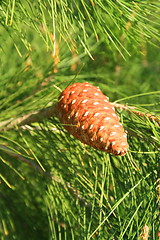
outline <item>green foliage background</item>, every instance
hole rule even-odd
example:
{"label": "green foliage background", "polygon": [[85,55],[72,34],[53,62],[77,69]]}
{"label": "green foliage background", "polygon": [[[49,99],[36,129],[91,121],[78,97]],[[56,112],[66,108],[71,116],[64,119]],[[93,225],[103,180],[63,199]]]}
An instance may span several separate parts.
{"label": "green foliage background", "polygon": [[[159,221],[158,182],[160,171],[159,161],[160,137],[159,124],[144,117],[138,116],[131,112],[117,110],[123,124],[128,131],[129,151],[125,157],[116,157],[93,149],[77,141],[64,130],[56,116],[32,125],[0,132],[0,236],[1,240],[12,239],[53,239],[60,240],[119,239],[142,239],[141,233],[144,225],[148,225],[150,239],[158,239]],[[61,90],[74,81],[81,82],[87,81],[99,87],[112,101],[137,107],[140,112],[154,114],[158,117],[160,113],[160,53],[159,49],[160,23],[160,1],[91,0],[84,1],[60,0],[40,0],[36,1],[18,0],[1,0],[0,5],[0,105],[0,122],[11,120],[45,107],[56,103]],[[37,168],[33,168],[21,161],[23,157],[36,164]],[[8,147],[17,157],[3,147]]]}

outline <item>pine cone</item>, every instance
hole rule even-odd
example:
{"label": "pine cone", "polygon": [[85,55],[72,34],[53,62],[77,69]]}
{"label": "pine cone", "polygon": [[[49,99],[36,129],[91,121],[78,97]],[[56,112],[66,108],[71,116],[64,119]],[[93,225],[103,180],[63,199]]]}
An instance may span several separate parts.
{"label": "pine cone", "polygon": [[60,95],[57,107],[58,116],[60,120],[64,126],[74,137],[78,139],[82,142],[93,147],[93,148],[110,153],[122,156],[126,154],[128,147],[127,136],[121,124],[117,115],[116,115],[114,107],[113,108],[109,101],[109,98],[104,95],[99,88],[92,85],[88,83],[74,83],[66,88]]}

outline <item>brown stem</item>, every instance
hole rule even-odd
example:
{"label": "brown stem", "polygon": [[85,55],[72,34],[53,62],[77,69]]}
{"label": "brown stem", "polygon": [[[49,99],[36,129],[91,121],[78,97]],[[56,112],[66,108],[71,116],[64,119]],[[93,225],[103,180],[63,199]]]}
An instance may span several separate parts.
{"label": "brown stem", "polygon": [[9,148],[5,146],[0,144],[0,150],[4,151],[5,152],[9,155],[15,158],[16,159],[17,159],[27,164],[38,171],[43,174],[44,172],[41,168],[32,161],[30,159],[26,158],[21,155],[17,153],[16,153]]}
{"label": "brown stem", "polygon": [[19,160],[27,164],[31,167],[33,168],[40,173],[44,175],[52,180],[56,182],[63,187],[67,187],[67,188],[71,194],[72,194],[81,202],[87,207],[90,207],[90,203],[86,202],[86,201],[81,195],[79,191],[71,186],[69,182],[63,183],[62,183],[61,179],[54,175],[50,172],[45,172],[41,167],[36,164],[31,160],[19,154],[14,152],[14,151],[9,148],[5,146],[0,144],[0,150],[1,150],[14,158]]}
{"label": "brown stem", "polygon": [[40,122],[41,120],[50,118],[51,116],[55,116],[56,112],[56,105],[53,105],[53,106],[42,109],[41,109],[30,114],[25,115],[16,119],[12,119],[5,121],[1,123],[0,122],[1,131],[5,131],[14,128],[15,126],[19,126],[28,125],[35,122]]}
{"label": "brown stem", "polygon": [[113,107],[118,108],[122,110],[125,110],[133,113],[137,115],[142,117],[146,117],[150,119],[150,120],[154,120],[156,122],[160,124],[160,117],[155,116],[152,114],[145,113],[135,110],[136,108],[134,106],[130,106],[121,104],[118,104],[114,102],[112,103],[111,103]]}

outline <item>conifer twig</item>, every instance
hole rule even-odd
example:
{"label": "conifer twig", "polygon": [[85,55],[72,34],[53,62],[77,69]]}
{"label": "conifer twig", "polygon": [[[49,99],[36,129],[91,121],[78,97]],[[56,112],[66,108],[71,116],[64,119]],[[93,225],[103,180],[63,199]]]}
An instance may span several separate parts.
{"label": "conifer twig", "polygon": [[13,157],[16,159],[17,159],[27,164],[41,173],[45,173],[44,172],[41,168],[42,167],[40,167],[34,163],[34,162],[27,158],[22,156],[22,155],[19,154],[13,151],[9,148],[5,146],[0,144],[0,150],[4,151],[4,152]]}
{"label": "conifer twig", "polygon": [[[25,115],[16,119],[11,119],[0,123],[1,132],[2,131],[6,131],[12,129],[16,126],[21,126],[28,125],[35,122],[39,122],[44,119],[47,119],[53,116],[56,116],[56,104],[49,107],[41,109],[32,113]],[[150,119],[151,120],[153,120],[159,124],[160,124],[160,117],[155,116],[151,114],[141,112],[137,110],[136,111],[136,107],[122,104],[118,104],[114,102],[111,102],[112,106],[119,109],[131,112],[137,115],[142,117],[146,117]]]}
{"label": "conifer twig", "polygon": [[55,116],[56,110],[56,105],[54,105],[49,107],[41,109],[32,113],[28,114],[18,118],[14,119],[13,118],[11,119],[0,123],[1,130],[4,131],[9,130],[15,127],[15,126],[19,126],[28,125],[35,122],[39,122],[44,119],[50,118],[51,116]]}
{"label": "conifer twig", "polygon": [[152,114],[144,113],[137,110],[136,111],[136,107],[132,106],[125,105],[121,104],[118,104],[114,102],[112,103],[111,103],[113,107],[118,108],[122,110],[130,111],[131,112],[137,115],[142,117],[146,117],[150,119],[150,120],[154,120],[156,122],[160,124],[160,117],[155,116]]}
{"label": "conifer twig", "polygon": [[4,151],[6,153],[14,158],[19,160],[25,163],[36,170],[37,171],[43,175],[50,178],[52,180],[56,182],[62,186],[66,186],[70,193],[74,195],[77,199],[85,205],[85,206],[90,207],[90,203],[87,202],[81,195],[79,191],[71,186],[69,182],[63,183],[62,182],[60,178],[54,175],[50,172],[46,172],[39,166],[29,159],[25,157],[20,154],[15,152],[9,148],[5,146],[0,144],[0,150]]}

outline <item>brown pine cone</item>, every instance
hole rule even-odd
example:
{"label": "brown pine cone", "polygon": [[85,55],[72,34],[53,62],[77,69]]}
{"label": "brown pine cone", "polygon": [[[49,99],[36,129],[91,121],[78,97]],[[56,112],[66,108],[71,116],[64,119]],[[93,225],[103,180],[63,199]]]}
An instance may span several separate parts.
{"label": "brown pine cone", "polygon": [[74,137],[78,139],[82,142],[93,147],[93,148],[110,153],[121,156],[125,155],[128,149],[127,136],[121,124],[117,115],[116,115],[114,107],[113,108],[109,101],[109,98],[104,95],[99,88],[92,85],[88,83],[74,83],[66,88],[60,95],[57,107],[58,115],[60,120],[64,126]]}

